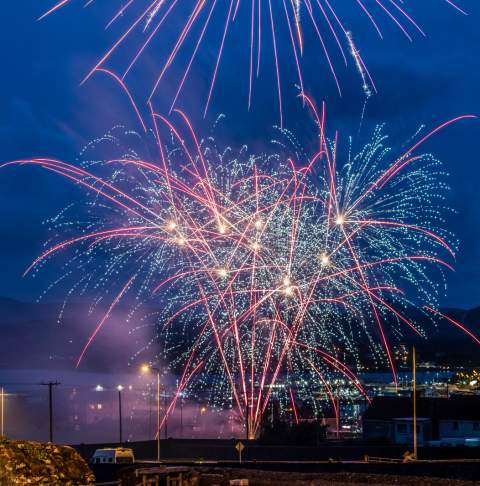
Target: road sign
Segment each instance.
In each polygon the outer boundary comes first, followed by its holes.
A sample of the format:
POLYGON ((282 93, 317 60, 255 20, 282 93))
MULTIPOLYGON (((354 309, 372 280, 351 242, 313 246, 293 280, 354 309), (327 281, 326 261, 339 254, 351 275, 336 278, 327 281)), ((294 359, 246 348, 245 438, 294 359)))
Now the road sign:
POLYGON ((238 451, 239 457, 239 463, 243 462, 242 461, 242 452, 245 448, 244 444, 243 443, 239 441, 235 446, 236 450, 238 451))

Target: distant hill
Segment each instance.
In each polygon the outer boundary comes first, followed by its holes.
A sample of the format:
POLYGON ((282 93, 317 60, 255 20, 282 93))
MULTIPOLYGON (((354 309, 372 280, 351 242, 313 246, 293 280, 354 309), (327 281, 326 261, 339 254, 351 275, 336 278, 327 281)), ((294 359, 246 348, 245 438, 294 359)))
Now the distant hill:
MULTIPOLYGON (((66 306, 59 321, 59 316, 62 310, 62 303, 26 303, 6 298, 0 297, 0 333, 1 339, 0 368, 58 368, 73 369, 80 353, 86 341, 95 328, 105 312, 105 308, 99 306, 91 313, 87 303, 71 303, 66 306)), ((140 321, 143 313, 126 324, 127 307, 119 306, 108 320, 96 337, 86 356, 81 369, 100 371, 121 371, 126 369, 131 359, 153 336, 153 323, 140 321), (139 331, 131 332, 138 325, 139 331)), ((428 330, 428 339, 420 339, 407 330, 399 340, 410 345, 415 344, 421 360, 432 360, 439 364, 455 365, 480 366, 480 348, 459 330, 444 320, 438 320, 438 327, 433 326, 413 307, 408 313, 411 318, 428 330)), ((442 311, 465 325, 480 336, 480 307, 467 310, 451 308, 442 311)), ((144 351, 135 359, 143 361, 149 358, 156 349, 144 351)), ((359 343, 360 348, 364 347, 367 354, 367 343, 359 343)), ((387 322, 385 328, 390 328, 387 322)))
MULTIPOLYGON (((70 369, 74 368, 79 355, 88 338, 95 328, 105 312, 105 308, 100 306, 90 313, 89 305, 80 303, 69 303, 62 312, 62 303, 26 303, 6 298, 0 297, 0 333, 1 339, 0 368, 61 368, 70 369)), ((126 308, 118 307, 110 317, 96 337, 82 364, 83 370, 107 371, 112 370, 121 371, 127 368, 130 357, 144 345, 149 329, 144 327, 142 332, 132 334, 131 330, 136 321, 126 324, 125 319, 127 312, 126 308)))
MULTIPOLYGON (((433 360, 442 364, 472 366, 480 366, 480 347, 459 329, 443 319, 439 319, 437 328, 431 328, 428 341, 416 341, 416 344, 424 360, 433 360)), ((480 307, 476 307, 468 310, 452 308, 440 310, 445 314, 459 322, 479 337, 480 337, 480 307)))

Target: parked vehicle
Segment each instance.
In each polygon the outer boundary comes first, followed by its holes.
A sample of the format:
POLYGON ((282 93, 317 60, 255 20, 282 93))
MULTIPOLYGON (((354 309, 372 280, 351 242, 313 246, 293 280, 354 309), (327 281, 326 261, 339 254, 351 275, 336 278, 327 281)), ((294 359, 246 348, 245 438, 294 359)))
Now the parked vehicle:
POLYGON ((132 448, 103 448, 96 450, 91 460, 91 464, 130 464, 134 463, 134 454, 132 448))

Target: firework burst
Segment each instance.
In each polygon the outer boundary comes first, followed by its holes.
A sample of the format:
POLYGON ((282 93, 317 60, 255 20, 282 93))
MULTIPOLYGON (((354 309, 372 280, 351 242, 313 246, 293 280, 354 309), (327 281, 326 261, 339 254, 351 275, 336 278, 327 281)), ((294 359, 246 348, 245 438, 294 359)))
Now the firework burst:
MULTIPOLYGON (((199 141, 186 115, 176 111, 187 128, 184 134, 166 118, 152 112, 158 157, 147 159, 131 148, 123 149, 115 130, 91 145, 85 153, 107 141, 119 154, 106 160, 85 162, 81 167, 50 159, 23 160, 9 164, 33 164, 60 175, 87 189, 90 196, 86 224, 72 225, 67 212, 54 219, 55 229, 65 237, 65 228, 77 233, 48 247, 27 270, 36 271, 59 251, 75 251, 63 274, 76 273, 75 293, 93 289, 110 302, 107 311, 79 354, 79 367, 98 332, 104 332, 113 309, 123 300, 133 301, 132 313, 152 299, 161 303, 154 343, 160 343, 169 366, 179 374, 178 387, 168 409, 171 413, 181 393, 202 389, 218 407, 231 403, 248 425, 249 436, 254 437, 277 384, 284 383, 284 398, 295 406, 294 392, 317 407, 312 390, 322 390, 336 408, 330 378, 340 376, 361 394, 366 393, 355 373, 365 361, 364 344, 380 363, 388 364, 396 381, 395 365, 389 340, 408 332, 426 337, 426 330, 413 321, 408 311, 413 305, 430 318, 435 317, 441 277, 454 258, 453 237, 442 228, 448 188, 440 162, 430 154, 415 154, 420 145, 444 127, 466 116, 443 124, 414 142, 399 156, 393 156, 382 127, 376 128, 370 141, 356 153, 350 144, 342 151, 338 136, 326 137, 324 109, 318 114, 309 98, 304 99, 314 112, 319 129, 318 149, 313 157, 308 157, 290 133, 282 129, 281 151, 271 155, 254 155, 246 148, 220 150, 212 137, 199 141), (160 132, 166 131, 165 141, 160 140, 160 132)), ((478 338, 455 321, 476 342, 478 338)), ((139 135, 129 131, 128 137, 140 140, 139 135)))
MULTIPOLYGON (((114 28, 119 23, 119 34, 112 46, 95 65, 86 79, 109 64, 117 53, 124 67, 116 71, 122 86, 143 55, 159 47, 155 41, 157 37, 162 37, 162 46, 169 42, 164 33, 176 30, 172 26, 178 24, 179 28, 170 47, 161 56, 161 67, 152 84, 148 97, 149 102, 154 97, 161 83, 174 64, 181 65, 177 87, 171 103, 172 110, 182 92, 193 65, 200 55, 202 45, 207 42, 216 49, 204 111, 205 115, 212 98, 222 58, 229 55, 230 37, 236 36, 243 40, 248 58, 248 72, 245 77, 248 84, 248 108, 252 103, 254 79, 260 76, 262 58, 267 57, 263 44, 271 46, 281 126, 283 119, 282 92, 282 64, 288 64, 296 73, 297 81, 303 93, 302 59, 306 54, 317 56, 319 48, 341 96, 342 91, 338 73, 339 65, 337 59, 346 66, 351 62, 360 74, 364 91, 368 96, 375 91, 375 84, 354 41, 354 35, 347 27, 354 18, 362 17, 371 28, 383 39, 383 23, 388 22, 398 28, 408 40, 412 41, 415 34, 425 36, 424 31, 412 16, 405 2, 390 0, 375 0, 371 3, 360 0, 350 0, 347 9, 339 0, 230 0, 224 3, 213 0, 192 0, 188 6, 176 0, 128 0, 111 13, 107 22, 107 28, 114 28), (308 29, 308 36, 303 34, 308 29)), ((72 0, 62 0, 51 7, 41 19, 70 4, 77 3, 72 0)), ((461 13, 466 14, 458 5, 450 0, 439 0, 461 13)), ((84 6, 90 6, 95 0, 83 0, 84 6)))

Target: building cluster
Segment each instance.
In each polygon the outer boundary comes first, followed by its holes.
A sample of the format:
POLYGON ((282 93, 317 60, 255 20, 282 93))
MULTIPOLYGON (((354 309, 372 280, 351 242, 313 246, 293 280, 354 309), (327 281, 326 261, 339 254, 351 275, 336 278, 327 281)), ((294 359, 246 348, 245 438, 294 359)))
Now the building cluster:
MULTIPOLYGON (((285 422, 290 425, 319 424, 325 428, 327 439, 363 438, 369 440, 381 440, 397 444, 408 444, 412 442, 413 428, 412 375, 405 370, 399 373, 397 384, 391 383, 391 374, 369 372, 361 374, 362 383, 372 403, 346 380, 336 376, 328 382, 331 393, 327 395, 325 387, 320 387, 315 394, 303 398, 296 390, 303 388, 297 382, 302 376, 288 382, 276 382, 264 419, 269 424, 285 422)), ((120 393, 117 386, 63 386, 56 390, 54 399, 56 439, 66 442, 95 442, 118 439, 118 430, 120 397, 122 401, 124 439, 132 441, 149 439, 156 434, 156 413, 157 401, 154 387, 144 383, 125 384, 120 393)), ((478 370, 449 370, 423 367, 417 372, 417 436, 419 445, 480 445, 480 374, 478 370)), ((215 407, 204 397, 184 394, 162 428, 162 437, 193 438, 227 438, 243 436, 245 425, 232 405, 225 407, 215 407)), ((18 388, 4 395, 4 434, 18 438, 28 437, 40 440, 47 436, 45 418, 48 414, 48 400, 44 388, 25 389, 18 388)), ((168 407, 174 388, 165 386, 161 395, 161 415, 168 407)))
MULTIPOLYGON (((416 399, 416 417, 417 441, 419 446, 480 446, 480 396, 455 395, 450 397, 420 397, 416 399)), ((413 441, 414 422, 412 397, 384 397, 375 397, 362 416, 363 438, 369 440, 384 440, 390 443, 410 445, 413 441)))

